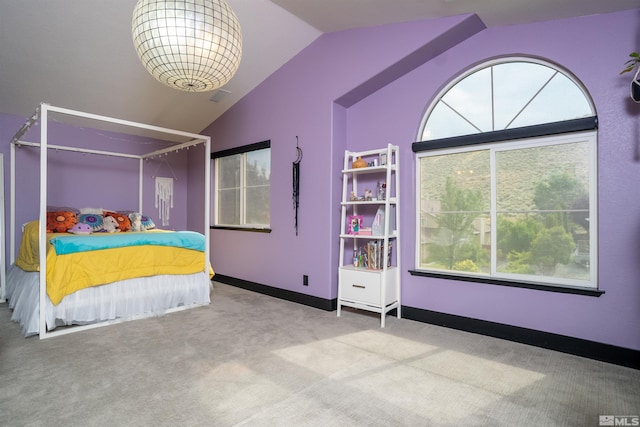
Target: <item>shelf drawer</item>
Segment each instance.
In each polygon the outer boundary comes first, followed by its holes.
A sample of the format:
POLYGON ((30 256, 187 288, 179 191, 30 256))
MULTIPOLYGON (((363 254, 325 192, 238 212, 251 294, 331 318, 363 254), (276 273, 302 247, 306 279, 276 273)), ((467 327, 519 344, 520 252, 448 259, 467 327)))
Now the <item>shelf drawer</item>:
POLYGON ((339 298, 351 301, 378 306, 386 305, 396 300, 395 283, 393 270, 387 270, 384 297, 386 301, 381 301, 381 291, 383 275, 383 271, 371 271, 356 269, 340 268, 340 287, 339 298))

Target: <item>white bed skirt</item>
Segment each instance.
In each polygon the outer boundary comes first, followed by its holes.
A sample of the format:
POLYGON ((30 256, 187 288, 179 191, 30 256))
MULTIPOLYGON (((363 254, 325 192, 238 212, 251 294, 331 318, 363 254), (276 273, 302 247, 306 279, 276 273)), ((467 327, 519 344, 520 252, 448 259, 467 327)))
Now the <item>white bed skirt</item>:
MULTIPOLYGON (((117 319, 123 319, 164 314, 167 310, 179 307, 197 306, 210 303, 211 280, 205 272, 187 275, 160 275, 126 280, 84 289, 67 296, 57 305, 53 305, 47 296, 46 313, 47 330, 51 331, 58 326, 69 325, 82 325, 117 319)), ((20 323, 22 333, 25 337, 39 333, 39 272, 26 272, 13 264, 9 269, 6 277, 9 306, 13 311, 11 319, 20 323)))

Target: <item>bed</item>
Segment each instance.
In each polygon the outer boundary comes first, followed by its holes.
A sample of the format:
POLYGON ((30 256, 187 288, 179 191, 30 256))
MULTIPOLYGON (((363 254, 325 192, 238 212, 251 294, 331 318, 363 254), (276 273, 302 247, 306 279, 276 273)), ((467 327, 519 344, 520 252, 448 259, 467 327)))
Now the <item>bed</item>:
POLYGON ((139 204, 137 213, 142 212, 143 174, 144 160, 200 144, 205 144, 204 182, 205 186, 203 231, 209 229, 210 145, 209 137, 41 104, 34 114, 16 134, 11 142, 11 169, 10 264, 0 296, 7 297, 13 320, 20 323, 23 336, 37 335, 44 338, 124 321, 159 315, 209 304, 213 272, 209 260, 209 235, 195 231, 180 231, 150 230, 107 233, 94 230, 90 233, 74 234, 70 228, 63 230, 50 230, 51 213, 47 203, 47 150, 51 149, 139 159, 139 204), (49 144, 46 123, 51 112, 169 134, 181 139, 172 146, 144 154, 117 153, 49 144), (38 218, 24 225, 17 259, 14 252, 16 247, 15 229, 15 147, 39 147, 40 160, 40 212, 38 218), (35 122, 40 124, 40 142, 30 142, 20 139, 35 122))
MULTIPOLYGON (((60 326, 89 325, 101 322, 164 314, 170 310, 190 308, 210 303, 211 279, 214 273, 210 266, 207 275, 204 264, 204 236, 200 233, 185 231, 173 232, 153 230, 150 231, 118 233, 111 234, 102 232, 80 235, 65 233, 47 233, 47 255, 45 320, 47 331, 52 331, 60 326)), ((25 225, 17 259, 7 273, 7 293, 13 321, 20 323, 24 337, 39 334, 39 267, 38 220, 25 225)))

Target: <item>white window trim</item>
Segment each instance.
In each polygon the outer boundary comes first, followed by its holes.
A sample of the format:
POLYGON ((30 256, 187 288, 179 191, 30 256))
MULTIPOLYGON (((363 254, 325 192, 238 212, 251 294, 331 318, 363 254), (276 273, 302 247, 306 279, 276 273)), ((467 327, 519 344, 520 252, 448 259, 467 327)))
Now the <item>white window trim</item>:
MULTIPOLYGON (((484 150, 490 150, 491 192, 491 201, 490 212, 491 224, 497 224, 495 169, 495 153, 500 151, 565 144, 579 142, 587 142, 589 146, 589 190, 590 194, 589 213, 589 219, 597 224, 597 132, 592 131, 563 135, 556 135, 531 138, 513 141, 504 141, 472 147, 460 147, 420 152, 416 154, 416 179, 415 183, 416 193, 416 230, 421 230, 421 217, 420 188, 422 183, 420 162, 422 158, 433 156, 484 150)), ((489 274, 476 274, 446 270, 420 268, 421 242, 419 231, 416 235, 415 246, 415 271, 429 273, 435 273, 455 277, 472 277, 519 282, 537 283, 543 285, 574 288, 581 288, 598 289, 598 273, 597 269, 598 249, 597 232, 590 232, 590 281, 545 276, 542 282, 541 276, 505 273, 497 272, 497 231, 494 226, 491 235, 491 269, 489 274)))

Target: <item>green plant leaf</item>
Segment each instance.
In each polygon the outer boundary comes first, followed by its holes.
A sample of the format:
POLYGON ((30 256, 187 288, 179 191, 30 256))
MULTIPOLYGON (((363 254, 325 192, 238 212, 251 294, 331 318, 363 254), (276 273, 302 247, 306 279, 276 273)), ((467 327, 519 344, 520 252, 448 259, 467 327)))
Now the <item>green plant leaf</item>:
POLYGON ((622 74, 633 71, 636 66, 640 64, 640 53, 638 52, 633 52, 628 55, 633 59, 626 60, 625 64, 625 68, 619 73, 622 74))

